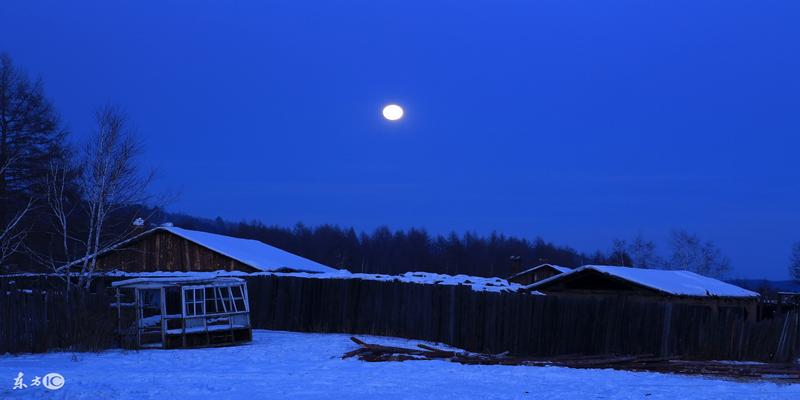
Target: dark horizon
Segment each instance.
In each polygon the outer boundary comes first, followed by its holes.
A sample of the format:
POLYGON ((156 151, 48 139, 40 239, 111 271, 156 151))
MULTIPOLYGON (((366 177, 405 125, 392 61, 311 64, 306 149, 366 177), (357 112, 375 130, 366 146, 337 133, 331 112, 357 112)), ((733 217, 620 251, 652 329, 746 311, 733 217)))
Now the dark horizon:
POLYGON ((155 190, 181 191, 182 196, 168 209, 198 216, 236 221, 257 219, 278 226, 334 224, 369 231, 385 224, 393 229, 424 228, 434 234, 496 232, 530 239, 537 237, 584 252, 611 249, 612 239, 630 239, 640 232, 666 253, 669 231, 682 228, 718 245, 733 263, 729 277, 786 279, 792 243, 799 241, 800 169, 797 165, 800 98, 800 4, 794 2, 702 4, 686 1, 657 4, 575 1, 567 2, 409 2, 393 5, 390 12, 367 1, 342 5, 311 1, 225 4, 182 2, 103 2, 7 1, 0 16, 0 50, 43 83, 64 123, 78 138, 91 130, 94 109, 109 101, 124 107, 146 144, 145 163, 161 171, 155 190), (382 105, 400 103, 407 113, 399 122, 381 119, 382 105))

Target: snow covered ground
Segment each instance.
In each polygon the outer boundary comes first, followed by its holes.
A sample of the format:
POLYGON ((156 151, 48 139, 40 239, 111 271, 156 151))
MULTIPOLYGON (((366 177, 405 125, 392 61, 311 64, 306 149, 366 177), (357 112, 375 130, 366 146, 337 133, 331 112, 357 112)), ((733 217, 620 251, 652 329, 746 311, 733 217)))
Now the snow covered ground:
MULTIPOLYGON (((420 361, 369 363, 354 359, 340 360, 342 353, 356 348, 347 335, 333 334, 310 334, 254 330, 254 343, 245 346, 188 350, 107 351, 102 353, 58 353, 0 357, 0 399, 35 398, 82 399, 295 399, 650 399, 800 399, 800 385, 782 385, 760 382, 744 382, 652 373, 640 373, 606 370, 581 370, 556 367, 490 366, 469 366, 441 361, 420 361), (40 386, 14 390, 13 383, 19 372, 24 373, 23 382, 30 385, 32 378, 54 372, 64 375, 65 383, 61 389, 51 391, 40 386)), ((360 336, 370 342, 412 347, 420 341, 360 336)))

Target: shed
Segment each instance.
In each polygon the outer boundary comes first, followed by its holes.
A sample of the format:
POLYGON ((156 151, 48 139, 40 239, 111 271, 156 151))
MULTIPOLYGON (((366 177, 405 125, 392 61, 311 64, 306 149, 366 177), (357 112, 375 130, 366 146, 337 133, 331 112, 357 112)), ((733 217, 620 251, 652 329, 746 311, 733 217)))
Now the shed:
POLYGON ((725 282, 689 271, 678 270, 649 269, 615 266, 587 265, 532 284, 524 288, 529 291, 537 291, 550 295, 603 296, 623 296, 654 299, 665 301, 708 305, 716 307, 734 307, 746 309, 750 317, 755 318, 759 294, 725 282))
POLYGON ((573 269, 552 264, 542 264, 537 266, 536 266, 515 274, 507 278, 508 281, 525 285, 529 285, 557 275, 571 271, 573 269))
MULTIPOLYGON (((304 272, 313 273, 336 272, 337 270, 300 256, 256 240, 246 239, 168 226, 160 226, 134 236, 98 253, 97 258, 97 269, 103 271, 117 270, 127 272, 166 272, 179 271, 184 272, 225 270, 251 273, 258 272, 304 272)), ((65 267, 77 266, 83 260, 77 260, 65 267)))
POLYGON ((118 332, 123 346, 135 348, 178 348, 228 345, 251 341, 252 335, 249 314, 249 303, 246 283, 243 279, 232 277, 175 277, 163 278, 153 277, 128 279, 111 283, 116 292, 116 306, 118 317, 118 332))

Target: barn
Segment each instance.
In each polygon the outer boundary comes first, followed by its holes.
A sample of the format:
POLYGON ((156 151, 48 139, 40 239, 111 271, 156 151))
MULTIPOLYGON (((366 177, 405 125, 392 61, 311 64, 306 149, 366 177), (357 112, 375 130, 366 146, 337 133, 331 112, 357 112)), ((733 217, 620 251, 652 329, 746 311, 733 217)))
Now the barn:
MULTIPOLYGON (((256 240, 245 239, 169 226, 160 226, 141 233, 98 254, 97 259, 97 269, 101 271, 148 272, 182 272, 239 271, 248 273, 263 272, 297 272, 320 273, 337 272, 337 270, 256 240)), ((79 265, 82 260, 78 260, 71 265, 79 265)))
POLYGON ((508 281, 525 285, 529 285, 557 275, 571 271, 573 269, 552 264, 542 264, 537 266, 536 266, 515 274, 507 278, 508 281))
POLYGON ((620 296, 677 303, 708 305, 714 307, 738 308, 746 310, 748 318, 756 318, 759 294, 725 282, 688 271, 676 270, 649 269, 615 266, 587 265, 526 286, 524 290, 537 291, 548 295, 569 296, 620 296))

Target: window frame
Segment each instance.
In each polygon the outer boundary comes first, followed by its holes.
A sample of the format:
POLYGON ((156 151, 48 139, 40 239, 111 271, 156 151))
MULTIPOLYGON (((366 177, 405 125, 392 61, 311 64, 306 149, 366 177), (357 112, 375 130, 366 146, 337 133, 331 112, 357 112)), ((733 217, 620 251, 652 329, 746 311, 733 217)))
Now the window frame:
POLYGON ((185 318, 189 318, 210 316, 249 312, 249 302, 246 284, 239 284, 227 286, 199 285, 181 286, 182 316, 185 318), (215 312, 208 312, 207 301, 212 301, 215 305, 215 312), (212 289, 213 297, 206 296, 206 289, 212 289), (237 306, 237 301, 241 301, 243 309, 237 306), (238 295, 233 294, 238 291, 238 295))

